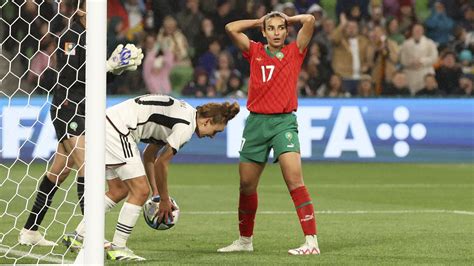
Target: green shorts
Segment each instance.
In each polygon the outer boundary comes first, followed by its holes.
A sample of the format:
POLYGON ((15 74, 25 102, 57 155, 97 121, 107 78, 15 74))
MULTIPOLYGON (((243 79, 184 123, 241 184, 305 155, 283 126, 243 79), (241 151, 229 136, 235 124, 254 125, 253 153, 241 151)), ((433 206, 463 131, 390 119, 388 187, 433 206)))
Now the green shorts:
POLYGON ((300 153, 300 146, 298 136, 298 128, 296 115, 292 113, 286 114, 274 114, 268 115, 251 113, 247 118, 243 134, 240 150, 240 162, 250 162, 267 163, 271 148, 274 152, 274 162, 277 162, 280 155, 287 152, 295 152, 300 153))

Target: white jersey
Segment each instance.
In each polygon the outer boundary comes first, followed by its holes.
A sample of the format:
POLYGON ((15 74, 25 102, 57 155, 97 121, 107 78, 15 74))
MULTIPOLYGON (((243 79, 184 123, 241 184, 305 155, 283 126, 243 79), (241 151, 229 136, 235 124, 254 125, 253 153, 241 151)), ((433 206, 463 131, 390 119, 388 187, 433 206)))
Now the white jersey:
POLYGON ((107 118, 112 125, 121 135, 126 136, 131 135, 135 142, 153 143, 161 145, 168 144, 173 148, 175 153, 187 142, 190 140, 196 128, 196 109, 191 106, 187 103, 169 96, 161 95, 152 95, 151 94, 134 98, 123 102, 108 108, 106 112, 107 118))

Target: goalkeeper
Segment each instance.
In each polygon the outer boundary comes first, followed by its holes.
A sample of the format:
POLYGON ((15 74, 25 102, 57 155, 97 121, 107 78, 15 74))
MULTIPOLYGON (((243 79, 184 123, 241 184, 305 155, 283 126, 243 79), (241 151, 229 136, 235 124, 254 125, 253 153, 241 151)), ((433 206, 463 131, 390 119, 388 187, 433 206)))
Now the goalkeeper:
MULTIPOLYGON (((55 157, 52 164, 40 183, 36 197, 29 216, 24 227, 20 232, 18 240, 21 245, 56 246, 55 242, 46 240, 38 230, 59 186, 67 177, 75 165, 77 172, 77 191, 82 213, 84 213, 84 201, 83 196, 84 192, 85 116, 85 69, 86 53, 85 49, 86 35, 86 0, 73 1, 78 8, 74 20, 60 37, 57 52, 57 59, 59 76, 57 85, 55 89, 50 112, 58 141, 55 157)), ((120 45, 115 49, 107 62, 107 71, 117 75, 126 70, 131 71, 136 70, 141 63, 143 56, 141 49, 137 49, 132 43, 125 46, 120 45)))

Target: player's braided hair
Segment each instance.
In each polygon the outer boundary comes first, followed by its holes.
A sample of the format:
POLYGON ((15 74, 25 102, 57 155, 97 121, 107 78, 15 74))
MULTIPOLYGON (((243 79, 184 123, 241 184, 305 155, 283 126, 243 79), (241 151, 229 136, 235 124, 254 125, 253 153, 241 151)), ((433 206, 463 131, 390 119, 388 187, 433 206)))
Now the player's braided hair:
POLYGON ((239 104, 236 102, 232 103, 228 102, 222 103, 208 103, 202 106, 197 106, 197 112, 199 117, 208 118, 212 118, 212 123, 215 124, 224 123, 222 124, 227 124, 227 122, 235 117, 239 113, 240 109, 239 104))
POLYGON ((285 28, 288 28, 288 22, 285 17, 283 13, 278 11, 273 11, 267 14, 266 13, 263 23, 263 28, 264 30, 266 28, 266 24, 267 20, 268 20, 275 17, 279 17, 283 19, 284 19, 285 23, 285 28))

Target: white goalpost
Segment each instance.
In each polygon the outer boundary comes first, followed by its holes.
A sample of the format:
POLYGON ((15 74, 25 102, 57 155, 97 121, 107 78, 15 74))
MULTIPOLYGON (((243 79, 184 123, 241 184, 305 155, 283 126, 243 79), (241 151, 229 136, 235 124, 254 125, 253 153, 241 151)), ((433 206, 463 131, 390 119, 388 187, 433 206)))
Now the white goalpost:
POLYGON ((76 262, 95 265, 104 263, 104 229, 105 225, 104 210, 105 172, 105 119, 106 97, 106 49, 107 23, 106 18, 107 0, 87 0, 87 9, 86 64, 86 138, 85 171, 86 175, 85 188, 85 219, 86 235, 84 245, 84 252, 79 254, 76 262))

